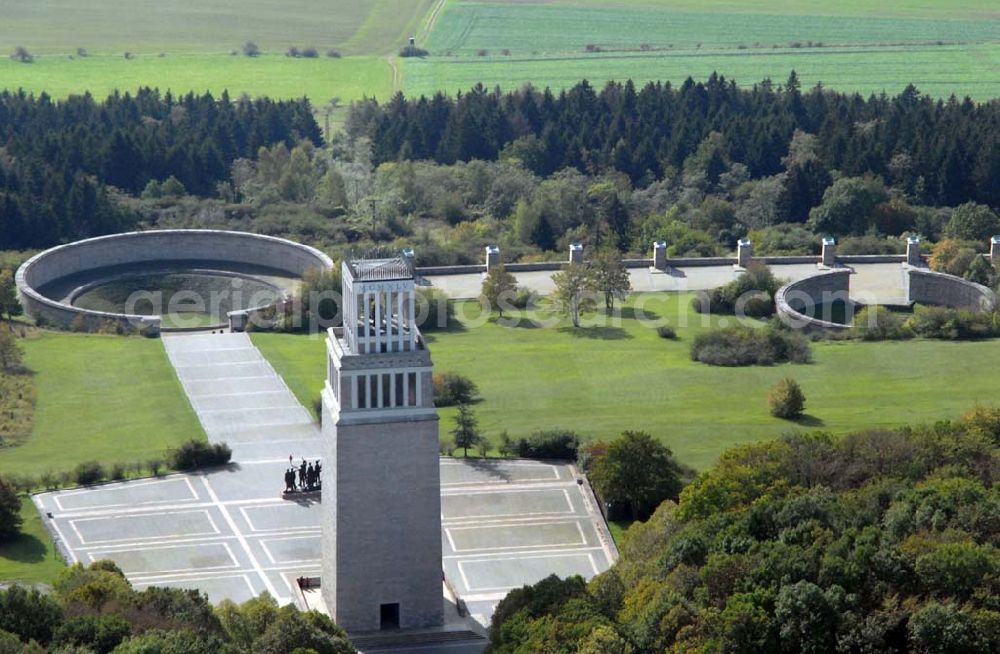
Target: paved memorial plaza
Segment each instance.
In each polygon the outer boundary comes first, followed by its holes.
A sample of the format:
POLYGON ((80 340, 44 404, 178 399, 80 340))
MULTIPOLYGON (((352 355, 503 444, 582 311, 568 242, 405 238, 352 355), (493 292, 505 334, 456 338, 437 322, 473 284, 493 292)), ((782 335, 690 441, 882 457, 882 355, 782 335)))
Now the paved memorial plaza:
MULTIPOLYGON (((160 585, 202 589, 214 603, 226 598, 241 602, 266 590, 281 601, 304 605, 295 583, 297 577, 319 575, 321 530, 318 499, 285 500, 280 497, 289 455, 313 461, 319 458, 319 428, 245 334, 207 334, 163 337, 167 352, 211 441, 227 441, 233 449, 233 463, 228 468, 200 474, 183 474, 35 495, 35 500, 69 562, 113 559, 137 588, 160 585)), ((512 588, 536 581, 552 573, 590 576, 608 568, 614 556, 609 537, 587 488, 577 483, 574 466, 526 461, 490 461, 441 459, 444 571, 477 620, 486 625, 497 602, 512 588)))
MULTIPOLYGON (((648 267, 628 269, 633 292, 654 292, 701 291, 716 288, 736 279, 742 272, 730 265, 684 266, 662 271, 651 271, 648 267)), ((906 304, 904 272, 900 263, 860 263, 845 266, 855 273, 851 282, 852 297, 861 301, 876 299, 881 304, 906 304)), ((481 290, 483 275, 478 273, 451 275, 429 275, 424 278, 424 284, 438 288, 450 297, 457 299, 477 298, 481 290)), ((552 293, 555 287, 552 281, 553 271, 514 272, 519 284, 543 295, 552 293)), ((777 278, 796 281, 822 272, 815 263, 801 264, 773 264, 769 266, 777 278)))

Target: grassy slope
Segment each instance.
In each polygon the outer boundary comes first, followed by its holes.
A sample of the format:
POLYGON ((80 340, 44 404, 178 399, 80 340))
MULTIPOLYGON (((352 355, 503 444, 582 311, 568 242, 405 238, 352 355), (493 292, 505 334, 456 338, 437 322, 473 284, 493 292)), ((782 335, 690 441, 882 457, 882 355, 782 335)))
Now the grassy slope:
POLYGON ((768 77, 782 82, 794 67, 806 87, 822 81, 824 85, 850 91, 896 93, 911 81, 932 95, 968 94, 981 99, 1000 94, 1000 84, 993 73, 1000 58, 1000 11, 990 15, 988 5, 972 0, 946 10, 946 3, 904 2, 872 10, 856 2, 840 3, 830 10, 808 2, 770 2, 751 6, 717 0, 705 8, 685 1, 652 7, 640 2, 585 2, 583 6, 564 4, 450 2, 436 24, 428 44, 433 56, 423 60, 407 60, 404 65, 404 90, 410 93, 465 89, 477 82, 511 88, 528 81, 540 86, 566 87, 585 77, 600 85, 607 79, 670 80, 677 83, 690 75, 701 79, 716 71, 747 85, 768 77), (823 42, 824 48, 790 48, 789 43, 823 42), (588 43, 619 52, 584 53, 588 43), (489 50, 490 57, 476 56, 479 49, 489 50), (655 51, 639 52, 645 42, 655 51), (499 54, 505 48, 510 50, 509 57, 499 54))
POLYGON ((166 449, 190 438, 204 438, 204 433, 158 340, 123 337, 42 332, 38 337, 25 342, 25 363, 35 374, 37 400, 34 429, 30 438, 21 446, 0 450, 0 470, 14 474, 31 475, 69 470, 82 461, 95 460, 107 465, 133 462, 162 457, 166 449))
MULTIPOLYGON (((566 427, 592 437, 610 437, 624 429, 646 429, 669 445, 685 463, 701 468, 709 466, 725 448, 737 443, 774 437, 793 429, 822 428, 841 433, 856 429, 936 420, 956 416, 975 403, 995 403, 995 369, 1000 363, 997 342, 963 343, 916 341, 901 343, 820 343, 815 346, 816 364, 724 370, 689 361, 690 340, 702 325, 678 326, 679 342, 663 341, 652 328, 624 319, 621 329, 604 332, 500 327, 494 323, 430 337, 436 370, 466 373, 479 384, 484 400, 475 407, 483 431, 493 439, 505 428, 514 436, 549 427, 566 427), (766 392, 781 376, 794 376, 806 392, 808 420, 798 425, 769 417, 766 404, 766 392)), ((257 334, 253 339, 304 401, 318 393, 324 373, 322 341, 304 337, 257 334)), ((662 294, 642 296, 646 308, 678 325, 679 307, 687 305, 689 295, 662 294)), ((454 410, 442 410, 441 437, 446 440, 454 410)))

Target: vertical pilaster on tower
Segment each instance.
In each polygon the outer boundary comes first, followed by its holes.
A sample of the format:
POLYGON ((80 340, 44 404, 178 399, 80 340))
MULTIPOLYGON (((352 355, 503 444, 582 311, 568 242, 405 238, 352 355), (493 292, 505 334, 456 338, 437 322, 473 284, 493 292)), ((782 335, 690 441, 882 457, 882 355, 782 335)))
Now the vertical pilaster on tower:
POLYGON ((994 235, 991 239, 990 257, 991 261, 995 266, 1000 264, 1000 235, 994 235))
POLYGON ((906 264, 913 266, 921 266, 923 262, 921 255, 920 246, 921 242, 919 237, 908 237, 906 251, 906 264))
POLYGON ((344 327, 327 331, 327 381, 323 393, 324 476, 322 594, 334 620, 352 634, 383 629, 432 627, 443 624, 438 423, 432 395, 432 364, 429 352, 417 326, 414 276, 404 257, 347 261, 342 265, 344 327))
POLYGON ((659 270, 664 270, 666 267, 666 250, 667 246, 666 242, 662 240, 658 240, 653 243, 653 268, 659 270))
POLYGON ((568 262, 571 264, 582 264, 584 260, 584 246, 580 243, 572 243, 569 247, 569 257, 568 262))
POLYGON ((752 245, 750 239, 741 239, 738 241, 737 260, 737 266, 741 268, 745 268, 749 266, 752 256, 752 245))
POLYGON ((485 248, 485 258, 486 272, 489 273, 491 269, 501 263, 501 253, 499 247, 494 245, 490 245, 485 248))
POLYGON ((822 239, 822 265, 828 267, 834 267, 836 264, 836 243, 835 239, 827 237, 822 239))

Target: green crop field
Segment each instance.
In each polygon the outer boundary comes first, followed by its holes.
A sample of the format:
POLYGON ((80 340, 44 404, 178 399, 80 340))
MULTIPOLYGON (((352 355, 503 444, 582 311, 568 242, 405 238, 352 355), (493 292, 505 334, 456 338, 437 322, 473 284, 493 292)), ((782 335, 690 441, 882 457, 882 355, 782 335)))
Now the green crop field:
POLYGON ((88 91, 101 98, 116 90, 133 91, 143 85, 180 93, 228 90, 233 98, 243 93, 281 98, 309 97, 317 106, 336 96, 345 102, 365 96, 387 98, 399 82, 394 60, 390 58, 409 35, 419 33, 433 0, 348 0, 335 3, 301 0, 279 3, 251 0, 237 3, 226 0, 182 0, 166 3, 149 0, 99 0, 83 3, 60 0, 0 3, 0 50, 5 54, 22 45, 36 58, 33 63, 18 63, 4 56, 0 61, 0 88, 45 92, 56 98, 88 91), (317 48, 318 59, 296 59, 283 55, 290 46, 317 48), (264 55, 253 58, 233 54, 249 41, 258 44, 264 55), (324 56, 332 48, 346 55, 338 60, 324 56))
MULTIPOLYGON (((727 447, 743 442, 776 437, 791 430, 821 428, 840 434, 855 429, 932 421, 958 416, 975 403, 996 404, 995 371, 1000 363, 1000 349, 995 341, 958 343, 919 340, 895 343, 827 342, 814 345, 815 364, 721 369, 690 361, 690 339, 704 327, 700 323, 682 327, 681 314, 692 296, 684 294, 633 295, 630 304, 641 297, 646 312, 677 326, 679 341, 659 339, 654 328, 626 317, 617 329, 507 328, 494 323, 429 335, 436 372, 454 371, 467 375, 480 386, 482 400, 473 407, 484 433, 495 442, 502 429, 517 437, 539 429, 565 427, 590 437, 612 437, 624 429, 645 429, 668 444, 685 463, 704 469, 727 447), (797 424, 770 417, 765 399, 770 386, 786 375, 798 379, 807 397, 807 419, 797 424)), ((317 397, 325 375, 323 341, 317 337, 254 333, 253 339, 305 404, 317 397)), ((442 409, 441 441, 449 441, 454 409, 442 409)), ((457 307, 475 320, 478 304, 464 302, 457 307)))
POLYGON ((133 92, 143 85, 181 93, 210 91, 217 95, 226 89, 234 99, 242 94, 280 98, 309 97, 318 106, 335 96, 347 101, 365 96, 388 97, 392 91, 392 69, 387 61, 374 57, 347 57, 340 59, 294 59, 278 55, 253 58, 223 55, 183 55, 160 57, 153 55, 140 55, 128 61, 121 56, 93 56, 72 60, 61 57, 40 57, 32 64, 18 63, 6 58, 0 59, 0 78, 7 89, 21 88, 34 93, 46 92, 57 98, 88 91, 99 99, 117 90, 133 92))
POLYGON ((641 1, 561 3, 482 3, 459 0, 448 3, 437 19, 427 45, 432 55, 422 60, 406 60, 403 66, 404 92, 423 95, 438 90, 457 91, 481 82, 488 87, 516 88, 526 82, 563 89, 585 78, 598 86, 611 79, 682 81, 689 76, 702 80, 715 71, 746 86, 768 77, 782 83, 794 68, 806 88, 819 83, 845 91, 898 93, 911 81, 926 93, 939 96, 955 94, 987 99, 998 95, 1000 84, 1000 12, 986 3, 904 2, 879 10, 858 2, 836 4, 833 12, 815 2, 770 2, 751 5, 721 0, 702 6, 686 1, 655 5, 641 1))
POLYGON ((265 52, 283 52, 290 46, 315 46, 321 53, 330 48, 342 49, 345 54, 381 54, 393 52, 406 37, 418 29, 420 21, 431 5, 431 0, 285 0, 279 3, 267 0, 174 0, 170 2, 155 0, 91 0, 83 3, 70 0, 19 0, 0 4, 0 45, 9 49, 19 44, 40 55, 75 54, 78 47, 94 54, 121 54, 127 51, 146 54, 223 53, 239 49, 246 41, 253 41, 265 52))
POLYGON ((150 85, 178 93, 209 91, 286 98, 308 96, 318 106, 334 96, 346 101, 366 96, 387 99, 398 87, 410 94, 465 90, 478 83, 512 89, 527 83, 563 89, 585 78, 596 84, 629 78, 637 81, 703 79, 715 71, 746 86, 768 77, 782 83, 795 68, 805 88, 820 83, 839 90, 894 94, 912 81, 925 93, 943 97, 954 93, 987 100, 1000 94, 1000 9, 987 0, 906 0, 889 4, 850 0, 833 4, 810 0, 769 0, 753 3, 736 0, 576 0, 497 2, 458 0, 348 0, 334 4, 305 0, 277 5, 259 0, 237 3, 221 0, 171 2, 104 0, 81 4, 60 0, 0 4, 0 50, 24 46, 36 57, 31 65, 0 59, 0 88, 45 92, 57 98, 89 91, 97 97, 150 85), (410 34, 432 53, 425 59, 399 60, 392 55, 410 34), (289 46, 317 48, 321 57, 312 60, 284 57, 289 46), (229 55, 250 40, 266 53, 257 58, 229 55), (323 57, 331 47, 347 55, 342 60, 323 57))
POLYGON ((128 466, 154 458, 163 458, 167 449, 191 438, 205 439, 204 433, 159 340, 129 337, 40 332, 23 342, 26 366, 32 371, 37 392, 34 425, 31 435, 21 446, 0 448, 0 470, 7 474, 37 476, 45 473, 69 471, 80 462, 96 460, 108 467, 117 462, 128 466))

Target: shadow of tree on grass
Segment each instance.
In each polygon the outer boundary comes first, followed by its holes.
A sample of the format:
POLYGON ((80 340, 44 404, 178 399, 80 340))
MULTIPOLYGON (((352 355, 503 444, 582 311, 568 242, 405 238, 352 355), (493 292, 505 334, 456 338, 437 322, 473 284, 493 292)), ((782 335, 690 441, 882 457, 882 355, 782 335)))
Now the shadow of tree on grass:
POLYGON ((826 424, 821 418, 808 414, 805 414, 791 421, 800 426, 814 428, 822 427, 826 424))
POLYGON ((632 335, 622 328, 616 327, 605 327, 595 326, 593 327, 561 327, 557 329, 561 333, 566 333, 575 337, 599 340, 622 340, 633 339, 632 335))
POLYGON ((36 536, 22 533, 17 537, 10 541, 0 546, 0 559, 4 559, 20 563, 29 564, 39 563, 45 560, 47 553, 46 545, 36 536))

